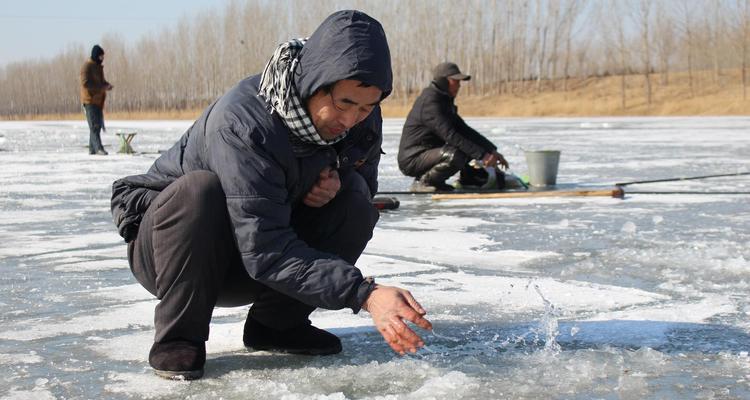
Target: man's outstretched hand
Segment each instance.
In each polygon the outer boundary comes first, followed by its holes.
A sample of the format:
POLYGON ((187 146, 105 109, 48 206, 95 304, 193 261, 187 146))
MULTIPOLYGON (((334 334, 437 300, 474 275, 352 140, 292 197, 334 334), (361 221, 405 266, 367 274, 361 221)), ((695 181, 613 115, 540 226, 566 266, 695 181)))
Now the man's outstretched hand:
POLYGON ((493 152, 489 152, 485 154, 482 160, 485 167, 493 167, 499 164, 501 166, 506 170, 509 168, 509 164, 505 159, 503 155, 495 151, 493 152))
POLYGON ((396 287, 377 285, 364 303, 362 308, 369 312, 373 320, 375 326, 392 349, 403 356, 408 351, 414 353, 424 345, 423 341, 403 320, 409 321, 426 330, 432 330, 431 322, 422 317, 427 313, 414 298, 409 291, 396 287))
POLYGON ((323 206, 332 200, 338 192, 341 186, 340 178, 337 171, 329 167, 326 167, 320 172, 318 180, 316 183, 307 194, 303 200, 303 203, 308 206, 318 208, 323 206))

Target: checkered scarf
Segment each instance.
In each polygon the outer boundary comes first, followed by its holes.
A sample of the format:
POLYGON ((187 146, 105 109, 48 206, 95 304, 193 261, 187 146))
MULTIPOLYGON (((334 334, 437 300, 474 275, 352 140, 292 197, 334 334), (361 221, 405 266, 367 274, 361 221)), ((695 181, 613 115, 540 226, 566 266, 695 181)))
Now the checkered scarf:
POLYGON ((293 79, 295 70, 299 64, 298 55, 308 38, 298 38, 282 44, 278 47, 265 67, 261 77, 259 88, 259 94, 279 115, 284 123, 290 130, 292 134, 304 142, 320 145, 331 145, 344 138, 346 133, 331 140, 323 139, 317 131, 300 98, 293 79))

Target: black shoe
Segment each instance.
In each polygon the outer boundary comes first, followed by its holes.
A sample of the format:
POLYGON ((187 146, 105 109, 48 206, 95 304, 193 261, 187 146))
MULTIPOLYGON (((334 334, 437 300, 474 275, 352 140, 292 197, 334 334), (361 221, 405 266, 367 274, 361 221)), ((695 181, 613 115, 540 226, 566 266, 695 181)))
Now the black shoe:
POLYGON ((96 152, 96 155, 108 155, 108 152, 104 151, 106 150, 101 149, 96 152))
POLYGON ((282 331, 264 326, 248 315, 244 328, 243 341, 246 347, 256 350, 268 350, 294 354, 311 355, 328 355, 340 353, 343 349, 339 338, 332 334, 308 324, 282 331))
POLYGON ((179 380, 193 380, 201 378, 204 372, 203 367, 206 359, 205 342, 197 343, 184 340, 178 340, 162 343, 154 343, 149 354, 149 363, 154 370, 155 374, 166 379, 179 380))

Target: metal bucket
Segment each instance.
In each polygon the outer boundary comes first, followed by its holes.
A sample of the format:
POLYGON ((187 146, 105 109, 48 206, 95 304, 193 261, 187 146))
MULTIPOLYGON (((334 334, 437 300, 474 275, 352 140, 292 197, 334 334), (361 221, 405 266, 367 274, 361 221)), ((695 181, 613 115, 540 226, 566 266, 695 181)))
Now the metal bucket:
POLYGON ((538 151, 525 151, 525 156, 527 163, 530 185, 538 187, 551 186, 555 185, 557 176, 560 155, 560 151, 554 150, 542 150, 538 151))

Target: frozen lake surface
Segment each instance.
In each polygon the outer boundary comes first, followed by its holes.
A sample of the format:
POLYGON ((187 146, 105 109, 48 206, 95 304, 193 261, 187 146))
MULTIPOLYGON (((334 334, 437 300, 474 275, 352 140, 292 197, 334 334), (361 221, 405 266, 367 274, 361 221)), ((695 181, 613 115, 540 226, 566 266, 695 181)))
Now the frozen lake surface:
MULTIPOLYGON (((409 288, 426 309, 436 331, 423 333, 427 346, 416 354, 400 357, 390 351, 364 313, 318 310, 312 315, 313 323, 341 336, 345 349, 337 356, 311 358, 246 351, 241 340, 246 307, 216 309, 212 323, 205 379, 193 382, 170 382, 154 376, 146 357, 153 338, 153 298, 132 279, 126 260, 126 246, 116 232, 109 212, 110 184, 119 177, 142 172, 183 133, 192 121, 108 121, 109 130, 138 129, 133 145, 139 155, 114 155, 114 134, 102 134, 111 156, 99 157, 87 155, 88 132, 84 121, 60 122, 0 122, 0 364, 0 397, 11 399, 96 398, 223 399, 489 399, 750 399, 750 196, 721 194, 629 195, 624 198, 560 198, 432 201, 426 196, 402 196, 399 210, 383 213, 374 236, 357 266, 380 282, 409 288)), ((496 142, 516 173, 526 173, 525 161, 517 147, 562 150, 558 182, 594 187, 627 181, 750 171, 750 118, 584 118, 580 119, 469 119, 469 123, 496 142)), ((407 190, 411 180, 400 175, 395 161, 402 120, 386 120, 381 191, 407 190)), ((628 186, 630 190, 693 191, 750 191, 750 176, 628 186)))

